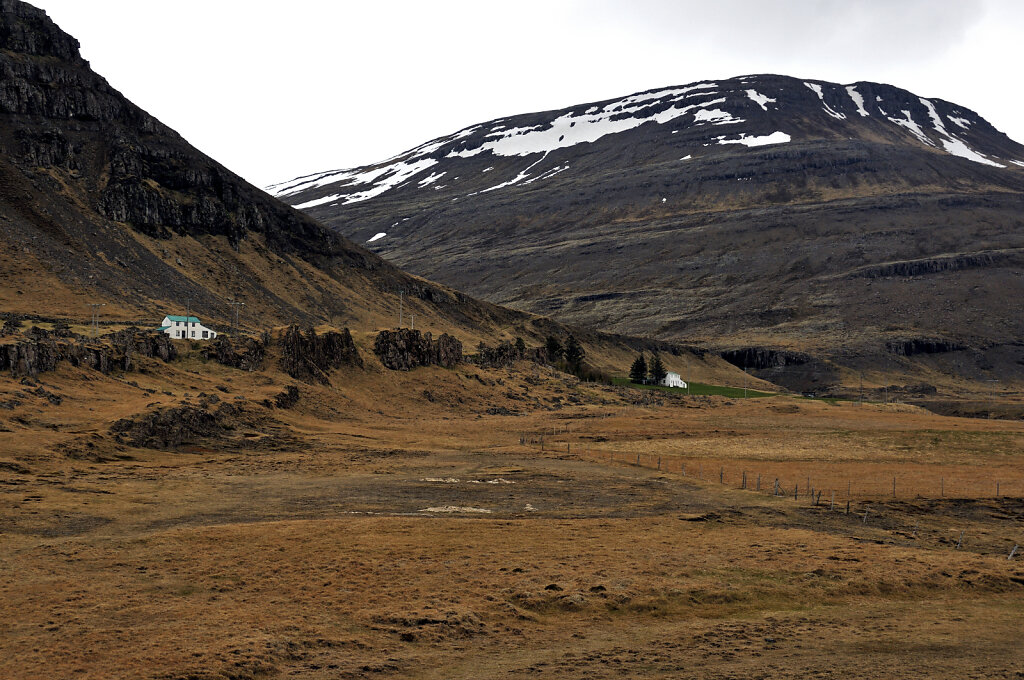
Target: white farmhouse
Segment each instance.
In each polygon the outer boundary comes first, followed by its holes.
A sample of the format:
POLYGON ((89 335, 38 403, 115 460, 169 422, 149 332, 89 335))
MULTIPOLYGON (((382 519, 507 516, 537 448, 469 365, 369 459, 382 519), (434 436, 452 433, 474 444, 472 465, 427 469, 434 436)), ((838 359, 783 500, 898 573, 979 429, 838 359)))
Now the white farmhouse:
POLYGON ((673 372, 667 372, 665 378, 660 383, 661 386, 670 387, 687 388, 687 383, 682 380, 680 374, 673 372))
POLYGON ((164 317, 160 327, 157 330, 165 333, 172 338, 179 339, 190 339, 205 340, 217 337, 216 332, 202 325, 199 319, 193 316, 175 316, 169 315, 164 317))

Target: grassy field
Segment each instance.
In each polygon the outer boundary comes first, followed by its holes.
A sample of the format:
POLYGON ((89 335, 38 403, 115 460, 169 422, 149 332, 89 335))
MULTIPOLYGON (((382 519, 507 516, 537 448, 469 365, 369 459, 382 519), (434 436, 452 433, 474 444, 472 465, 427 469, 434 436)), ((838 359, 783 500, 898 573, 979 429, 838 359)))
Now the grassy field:
POLYGON ((365 368, 336 370, 331 385, 298 384, 301 399, 289 409, 261 406, 293 381, 276 370, 273 356, 261 372, 230 369, 191 353, 176 362, 147 361, 145 372, 110 376, 66 366, 29 384, 0 378, 0 678, 235 678, 239 680, 355 678, 721 678, 892 677, 894 668, 911 677, 1015 677, 1024 667, 1019 635, 1024 567, 1007 557, 1014 544, 1024 545, 1024 423, 941 417, 913 407, 712 393, 648 403, 640 393, 581 382, 547 368, 386 371, 368 354, 365 368), (108 433, 111 421, 182 403, 197 405, 212 394, 253 416, 222 433, 162 451, 121 445, 108 433), (804 486, 842 491, 836 506, 812 503, 804 486), (790 495, 774 497, 764 488, 778 476, 790 495), (884 496, 895 475, 898 498, 884 496))

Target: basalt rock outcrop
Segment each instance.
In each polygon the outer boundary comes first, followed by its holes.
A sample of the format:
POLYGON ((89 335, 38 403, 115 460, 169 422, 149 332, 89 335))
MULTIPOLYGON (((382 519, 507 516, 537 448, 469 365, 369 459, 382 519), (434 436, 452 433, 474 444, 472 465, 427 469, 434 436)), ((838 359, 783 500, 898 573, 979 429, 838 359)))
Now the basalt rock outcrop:
POLYGON ((202 349, 202 354, 205 358, 214 360, 224 365, 247 371, 253 371, 261 368, 265 359, 267 347, 262 341, 249 337, 243 337, 233 341, 229 336, 220 335, 202 349))
POLYGON ((179 406, 160 409, 117 421, 109 428, 119 442, 140 448, 173 449, 184 445, 197 444, 208 439, 222 438, 234 429, 240 413, 239 408, 230 404, 222 404, 213 410, 186 404, 179 406))
POLYGON ((291 326, 278 338, 278 344, 281 350, 280 368, 294 378, 306 382, 318 382, 329 385, 329 376, 332 370, 345 366, 362 366, 362 361, 348 329, 319 334, 312 328, 302 331, 296 326, 291 326))
POLYGON ((12 343, 0 344, 0 372, 8 372, 13 377, 33 377, 39 374, 55 370, 62 361, 77 367, 82 366, 107 374, 115 370, 128 371, 139 370, 139 357, 156 358, 166 362, 173 361, 177 356, 177 349, 165 334, 128 329, 95 341, 59 339, 46 332, 33 334, 29 337, 12 343))
POLYGON ((402 329, 393 331, 384 330, 379 333, 374 344, 374 352, 387 369, 407 371, 417 367, 437 365, 446 368, 452 368, 463 360, 463 350, 461 342, 451 335, 443 334, 434 341, 431 333, 408 329, 402 329))

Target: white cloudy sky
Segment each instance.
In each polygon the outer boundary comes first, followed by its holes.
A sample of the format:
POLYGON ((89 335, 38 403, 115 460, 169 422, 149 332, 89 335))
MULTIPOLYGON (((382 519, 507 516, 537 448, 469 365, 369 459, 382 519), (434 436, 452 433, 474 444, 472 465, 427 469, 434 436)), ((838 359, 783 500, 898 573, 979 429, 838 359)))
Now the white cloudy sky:
POLYGON ((260 186, 312 172, 368 164, 474 123, 518 113, 559 108, 668 85, 754 73, 775 73, 847 83, 862 80, 888 82, 927 97, 946 99, 973 109, 1018 141, 1024 142, 1024 92, 1017 72, 1024 29, 1024 2, 1017 0, 521 0, 500 3, 475 0, 174 0, 31 0, 81 41, 83 55, 119 90, 227 166, 260 186))

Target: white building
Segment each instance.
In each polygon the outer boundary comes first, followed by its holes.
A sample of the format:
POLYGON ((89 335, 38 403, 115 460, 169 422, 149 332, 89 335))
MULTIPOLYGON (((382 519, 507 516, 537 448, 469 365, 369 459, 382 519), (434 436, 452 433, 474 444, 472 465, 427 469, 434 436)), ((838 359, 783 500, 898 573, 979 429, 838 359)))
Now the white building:
POLYGON ((218 337, 216 332, 202 325, 199 319, 193 316, 175 316, 169 315, 164 317, 160 327, 157 330, 165 333, 175 339, 189 339, 206 340, 218 337))
POLYGON ((687 388, 687 383, 682 380, 680 374, 673 372, 667 372, 665 378, 659 383, 661 386, 670 387, 687 388))

